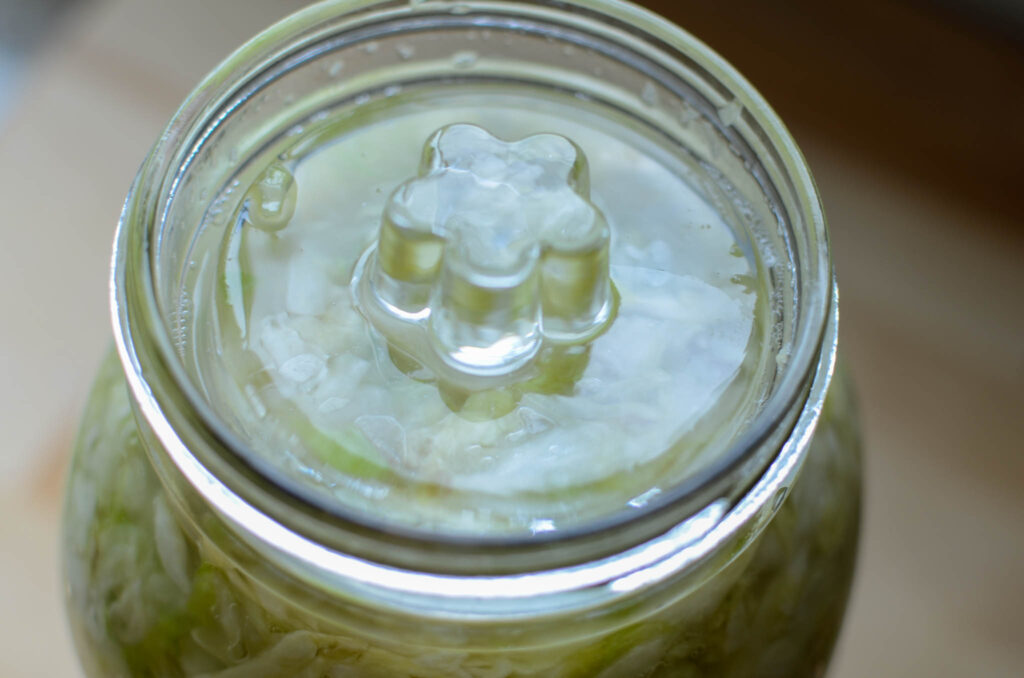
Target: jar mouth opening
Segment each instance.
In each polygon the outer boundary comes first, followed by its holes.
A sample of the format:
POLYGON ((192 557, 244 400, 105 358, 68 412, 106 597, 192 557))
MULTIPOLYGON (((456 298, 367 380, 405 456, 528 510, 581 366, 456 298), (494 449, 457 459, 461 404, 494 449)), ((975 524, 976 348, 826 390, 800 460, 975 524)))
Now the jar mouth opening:
MULTIPOLYGON (((819 363, 831 301, 832 277, 824 219, 817 191, 795 142, 759 94, 727 63, 681 29, 648 12, 617 0, 581 3, 546 0, 447 3, 359 2, 336 0, 315 5, 263 32, 226 60, 186 99, 144 164, 126 200, 115 245, 111 290, 115 337, 132 386, 146 420, 167 448, 183 441, 182 428, 191 428, 193 438, 223 452, 214 462, 246 484, 248 499, 270 489, 275 506, 283 511, 297 510, 318 521, 372 539, 377 534, 396 542, 452 552, 532 552, 571 543, 593 544, 617 530, 645 525, 634 533, 636 543, 658 536, 724 498, 747 489, 773 459, 796 425, 819 363), (545 12, 545 18, 600 22, 662 57, 658 67, 671 74, 671 64, 682 61, 706 80, 705 94, 721 97, 725 107, 709 101, 703 109, 729 138, 753 157, 771 153, 777 177, 762 168, 758 181, 766 192, 787 193, 788 209, 778 216, 792 257, 794 327, 775 387, 751 424, 727 453, 691 477, 631 513, 620 513, 555 532, 518 536, 466 536, 407 528, 351 512, 337 502, 327 505, 258 459, 239 436, 209 407, 179 357, 166 319, 169 311, 158 294, 159 260, 169 204, 178 190, 182 176, 213 130, 249 99, 238 94, 279 68, 324 41, 324 24, 335 20, 335 30, 371 30, 367 17, 378 11, 405 12, 424 22, 432 11, 466 23, 487 12, 508 16, 516 12, 545 12), (783 188, 774 184, 780 177, 789 184, 783 188)), ((223 495, 220 474, 209 469, 203 480, 212 497, 223 495)), ((188 444, 180 444, 181 454, 193 454, 188 444)), ((623 58, 636 58, 623 48, 623 58)))

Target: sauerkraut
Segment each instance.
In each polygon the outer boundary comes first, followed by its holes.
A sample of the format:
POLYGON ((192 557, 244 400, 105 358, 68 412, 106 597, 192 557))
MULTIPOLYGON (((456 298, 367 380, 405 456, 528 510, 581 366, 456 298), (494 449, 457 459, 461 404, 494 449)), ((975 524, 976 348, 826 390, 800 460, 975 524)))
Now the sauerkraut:
POLYGON ((800 479, 763 533, 699 589, 642 620, 624 626, 609 614, 603 634, 542 647, 520 647, 497 635, 490 646, 453 635, 447 644, 423 645, 408 637, 398 625, 389 637, 361 632, 357 623, 340 615, 313 614, 288 600, 284 575, 269 576, 229 557, 222 545, 232 539, 208 515, 182 513, 164 490, 136 429, 119 364, 112 355, 104 364, 88 404, 73 463, 65 513, 64 538, 68 609, 76 641, 89 677, 318 678, 581 678, 817 676, 823 672, 838 630, 851 579, 859 514, 859 446, 845 383, 840 376, 833 386, 800 479))

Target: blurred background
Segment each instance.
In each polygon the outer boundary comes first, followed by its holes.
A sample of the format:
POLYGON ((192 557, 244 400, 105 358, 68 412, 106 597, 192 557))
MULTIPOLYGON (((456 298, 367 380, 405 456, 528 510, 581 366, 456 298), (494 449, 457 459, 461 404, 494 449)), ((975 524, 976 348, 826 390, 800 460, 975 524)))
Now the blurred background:
MULTIPOLYGON (((867 455, 867 489, 861 560, 848 619, 830 676, 1020 677, 1024 663, 1024 222, 1024 0, 913 0, 877 2, 651 0, 645 3, 701 38, 742 71, 769 100, 796 136, 820 185, 831 227, 842 292, 842 344, 859 386, 867 455)), ((110 341, 106 303, 107 259, 120 204, 139 163, 178 104, 200 77, 249 35, 307 3, 292 0, 0 0, 0 425, 0 676, 79 676, 63 620, 57 565, 57 525, 63 476, 76 423, 92 373, 110 341)))

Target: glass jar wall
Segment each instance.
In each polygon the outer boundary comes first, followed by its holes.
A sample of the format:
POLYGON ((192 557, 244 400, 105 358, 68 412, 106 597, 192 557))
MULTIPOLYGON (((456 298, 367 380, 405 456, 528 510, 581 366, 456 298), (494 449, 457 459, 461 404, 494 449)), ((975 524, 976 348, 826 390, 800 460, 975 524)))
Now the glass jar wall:
MULTIPOLYGON (((330 2, 315 6, 254 39, 215 71, 187 100, 144 165, 125 205, 116 246, 112 302, 119 359, 107 358, 93 391, 78 440, 64 516, 69 615, 83 662, 90 676, 820 676, 838 632, 853 570, 859 509, 859 445, 846 380, 835 368, 837 307, 822 214, 808 171, 787 133, 758 95, 707 47, 657 17, 617 2, 330 2), (755 398, 729 422, 737 431, 707 462, 632 501, 529 534, 455 533, 394 520, 331 496, 281 467, 233 417, 222 392, 211 386, 211 367, 230 360, 208 344, 217 293, 205 261, 216 259, 249 185, 273 159, 302 157, 339 133, 372 125, 409 98, 428 98, 443 90, 487 104, 515 90, 538 101, 561 97, 631 133, 642 134, 678 161, 678 174, 730 229, 760 298, 747 369, 755 398)), ((593 191, 609 212, 613 242, 650 244, 615 206, 597 163, 593 191)), ((367 160, 378 168, 388 154, 367 160)))
POLYGON ((184 507, 176 504, 154 471, 134 419, 120 365, 112 355, 104 363, 89 402, 72 469, 65 521, 65 569, 69 590, 68 610, 79 653, 89 676, 411 676, 543 676, 552 678, 594 676, 817 676, 823 673, 840 627, 855 561, 859 505, 858 441, 846 382, 841 372, 832 387, 801 476, 759 536, 737 535, 700 570, 586 619, 570 616, 566 628, 553 632, 551 618, 523 619, 519 629, 488 628, 482 620, 423 629, 411 609, 403 613, 346 609, 349 604, 274 569, 232 535, 228 527, 191 492, 184 507))

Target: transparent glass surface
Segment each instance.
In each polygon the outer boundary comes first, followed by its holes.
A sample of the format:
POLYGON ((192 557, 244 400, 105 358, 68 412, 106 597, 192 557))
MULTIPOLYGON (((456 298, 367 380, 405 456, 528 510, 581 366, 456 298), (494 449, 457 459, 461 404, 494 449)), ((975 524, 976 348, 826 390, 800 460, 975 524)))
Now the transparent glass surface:
MULTIPOLYGON (((194 247, 195 281, 188 279, 188 340, 183 347, 207 401, 260 461, 332 509, 354 511, 403 528, 476 537, 562 532, 636 511, 725 456, 763 405, 768 285, 762 284, 744 225, 725 221, 693 185, 701 175, 692 160, 664 150, 661 136, 644 132, 632 117, 532 86, 475 82, 395 95, 376 106, 365 104, 358 126, 347 123, 350 110, 325 119, 313 142, 305 135, 264 162, 276 172, 292 167, 295 212, 286 226, 267 231, 243 184, 217 207, 233 214, 225 229, 219 213, 205 226, 224 238, 211 252, 194 247), (587 201, 570 188, 566 168, 545 177, 547 195, 524 196, 529 183, 474 179, 466 169, 441 173, 450 183, 416 174, 435 131, 456 125, 487 135, 499 150, 560 141, 566 167, 580 162, 587 201), (583 267, 581 278, 599 281, 596 309, 580 336, 548 329, 575 293, 589 300, 595 294, 575 290, 571 272, 583 267), (578 226, 556 220, 583 219, 582 243, 549 244, 578 226), (425 233, 412 227, 416 209, 444 221, 425 233), (447 205, 437 196, 457 189, 461 197, 447 205), (603 274, 587 267, 588 258, 604 265, 603 274), (533 227, 551 232, 527 236, 533 227)), ((539 166, 519 159, 513 164, 523 178, 539 166)), ((492 171, 507 160, 493 152, 487 161, 492 171)))
MULTIPOLYGON (((606 421, 591 422, 596 445, 625 431, 637 463, 672 447, 709 449, 690 464, 664 471, 665 480, 640 483, 574 514, 545 516, 556 497, 495 537, 532 539, 532 517, 566 525, 556 532, 581 534, 665 508, 664 528, 725 494, 737 498, 748 481, 730 470, 741 464, 766 466, 818 357, 831 283, 822 219, 802 163, 783 131, 765 126, 766 106, 698 42, 667 48, 659 31, 678 30, 624 5, 582 5, 569 11, 550 3, 344 3, 305 15, 312 27, 279 26, 280 47, 266 33, 216 78, 202 87, 172 126, 175 146, 158 146, 141 178, 156 192, 138 191, 126 213, 126 257, 145 251, 139 283, 153 288, 126 291, 126 325, 146 328, 189 410, 245 464, 291 496, 339 519, 422 538, 481 538, 480 530, 441 519, 423 528, 397 510, 369 511, 357 492, 337 492, 338 482, 310 482, 307 460, 322 455, 322 445, 283 454, 289 442, 261 425, 263 405, 251 405, 259 365, 236 367, 237 380, 218 380, 223 354, 234 363, 239 351, 218 351, 218 340, 230 339, 231 325, 202 321, 218 315, 211 307, 222 296, 217 254, 247 247, 226 242, 245 195, 271 162, 298 163, 298 220, 303 209, 301 168, 323 145, 361 140, 363 132, 412 111, 479 110, 479 120, 512 138, 546 128, 522 123, 528 116, 559 120, 558 131, 571 138, 608 140, 586 145, 594 170, 594 199, 613 211, 612 264, 643 264, 670 273, 698 272, 702 281, 726 273, 721 290, 739 299, 745 288, 756 290, 756 313, 736 392, 722 397, 724 412, 709 408, 703 430, 685 399, 667 393, 655 424, 668 432, 655 437, 619 425, 603 437, 596 433, 606 421), (602 158, 601 151, 627 141, 642 149, 641 158, 668 166, 680 187, 667 185, 664 200, 688 190, 715 218, 643 214, 660 203, 650 195, 650 179, 633 188, 614 184, 614 158, 602 158), (704 226, 728 233, 745 268, 711 267, 700 239, 704 226), (651 488, 661 492, 650 501, 629 502, 651 488), (144 309, 133 308, 131 295, 145 292, 144 309), (132 315, 156 312, 152 320, 132 315)), ((387 193, 415 172, 400 152, 382 153, 380 140, 363 148, 339 174, 366 193, 334 228, 331 267, 343 276, 376 232, 360 221, 379 223, 387 193)), ((473 482, 471 492, 459 492, 446 513, 453 516, 496 501, 473 482)), ((408 483, 367 481, 364 495, 385 490, 417 496, 434 485, 429 478, 408 483)), ((414 135, 395 133, 404 154, 414 157, 436 127, 428 125, 414 135)), ((231 306, 236 317, 246 305, 246 284, 240 282, 227 292, 244 300, 231 306)), ((389 437, 365 427, 346 448, 363 447, 361 438, 389 437)), ((593 342, 598 349, 624 322, 593 342)), ((309 439, 318 438, 325 426, 314 423, 309 439)), ((437 125, 461 121, 437 115, 437 125)), ((305 270, 322 264, 298 261, 305 270)), ((287 241, 288 227, 276 236, 287 241)))
POLYGON ((90 678, 158 676, 417 678, 511 678, 516 677, 577 678, 821 676, 825 668, 842 619, 855 561, 860 497, 859 441, 847 380, 841 371, 833 384, 801 475, 767 527, 752 541, 739 534, 697 571, 638 596, 624 605, 590 611, 589 618, 559 618, 558 612, 520 620, 513 628, 490 626, 485 618, 435 626, 418 620, 414 608, 403 614, 385 614, 362 601, 341 600, 282 575, 236 538, 193 492, 186 506, 178 506, 157 476, 145 451, 146 434, 136 428, 119 363, 110 355, 91 394, 75 454, 66 508, 64 544, 69 616, 80 656, 90 678))
MULTIPOLYGON (((69 619, 88 676, 434 678, 726 676, 821 676, 838 632, 852 576, 859 518, 859 444, 847 378, 836 366, 837 302, 821 205, 801 154, 770 108, 734 70, 695 39, 653 15, 614 0, 497 2, 424 0, 320 3, 261 34, 214 71, 185 102, 146 160, 126 201, 115 248, 112 302, 118 358, 106 360, 90 398, 76 447, 64 517, 64 559, 69 619), (752 300, 746 352, 732 384, 703 418, 670 406, 653 418, 668 434, 628 449, 615 435, 597 436, 612 453, 641 454, 682 442, 701 452, 677 466, 615 473, 575 504, 553 490, 494 503, 494 487, 472 485, 437 500, 436 484, 388 480, 397 507, 433 507, 438 520, 418 522, 385 504, 361 503, 315 475, 317 458, 350 479, 367 470, 349 455, 361 441, 311 445, 297 463, 282 463, 277 429, 320 444, 325 424, 264 427, 250 392, 256 374, 239 349, 253 315, 254 282, 239 262, 288 239, 289 218, 305 222, 303 162, 409 109, 440 117, 411 136, 419 147, 439 125, 484 122, 511 140, 551 130, 579 140, 591 158, 590 197, 610 222, 611 283, 625 289, 622 263, 659 266, 666 277, 707 265, 697 230, 658 216, 632 225, 630 202, 661 203, 613 172, 616 143, 664 160, 683 189, 712 214, 726 242, 721 254, 739 267, 721 288, 752 300), (491 524, 450 519, 487 503, 525 519, 491 524), (237 236, 244 214, 256 225, 246 246, 237 236), (560 122, 528 123, 533 113, 560 122)), ((366 214, 345 210, 375 227, 340 229, 311 258, 268 278, 300 282, 288 313, 310 317, 322 289, 302 277, 310 269, 333 266, 336 279, 356 282, 392 188, 416 175, 415 162, 388 151, 388 134, 367 137, 366 164, 343 168, 344 182, 366 196, 366 214)), ((508 404, 471 384, 442 405, 490 421, 508 404)), ((380 279, 384 297, 413 308, 420 292, 380 279)), ((546 372, 542 360, 534 384, 557 391, 573 366, 546 372)), ((419 279, 390 258, 384 267, 392 280, 419 279)), ((384 356, 402 379, 417 371, 393 355, 384 356)), ((609 331, 594 338, 594 351, 607 344, 609 331)))

